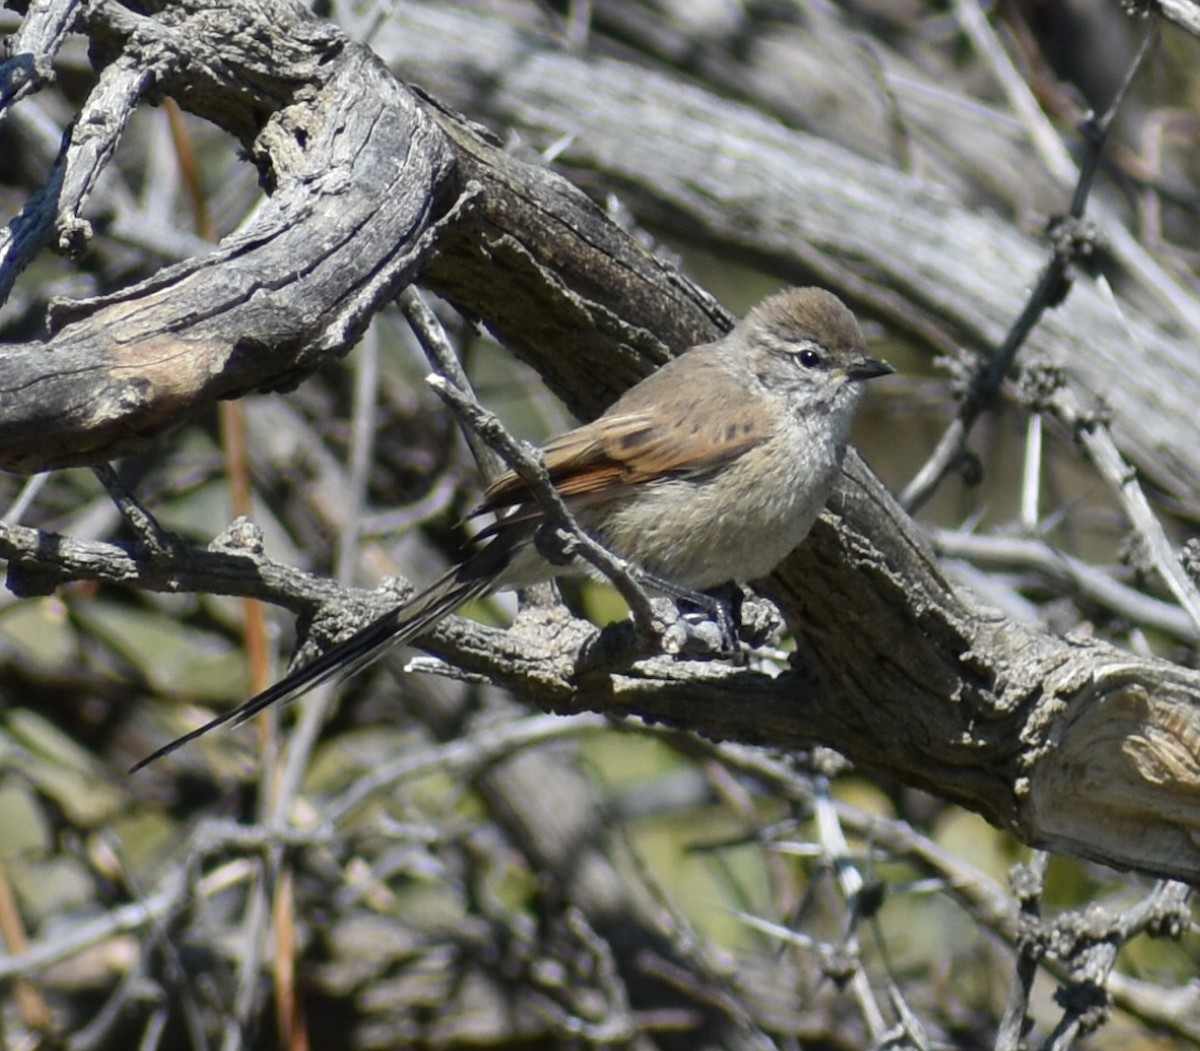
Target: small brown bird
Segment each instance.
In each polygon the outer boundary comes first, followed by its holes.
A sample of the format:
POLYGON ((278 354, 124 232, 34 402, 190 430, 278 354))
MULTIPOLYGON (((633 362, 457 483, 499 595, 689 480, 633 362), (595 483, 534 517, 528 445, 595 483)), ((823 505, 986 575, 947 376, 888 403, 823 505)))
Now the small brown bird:
MULTIPOLYGON (((764 299, 724 338, 688 350, 630 389, 604 415, 547 443, 543 450, 548 475, 583 530, 672 593, 702 591, 731 581, 746 582, 766 575, 804 538, 826 501, 840 467, 865 380, 892 373, 892 366, 868 356, 855 318, 836 296, 817 288, 788 289, 764 299)), ((387 613, 252 699, 155 751, 131 769, 137 770, 225 722, 241 723, 274 702, 292 700, 321 682, 354 674, 393 647, 410 642, 465 603, 492 591, 525 586, 565 574, 587 572, 583 563, 551 564, 533 543, 542 512, 518 476, 508 471, 491 485, 477 513, 514 509, 481 533, 487 544, 408 602, 387 613)))

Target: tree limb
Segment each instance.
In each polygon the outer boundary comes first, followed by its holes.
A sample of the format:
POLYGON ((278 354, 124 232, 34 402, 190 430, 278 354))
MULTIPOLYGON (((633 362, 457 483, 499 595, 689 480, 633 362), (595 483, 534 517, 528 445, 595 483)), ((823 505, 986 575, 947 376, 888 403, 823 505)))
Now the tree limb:
MULTIPOLYGON (((717 334, 729 319, 712 301, 618 228, 579 191, 548 171, 513 159, 451 114, 394 83, 369 54, 302 17, 292 5, 266 0, 253 9, 293 42, 289 56, 232 49, 202 0, 190 0, 147 22, 110 3, 91 8, 91 30, 112 48, 163 44, 213 56, 212 81, 182 93, 179 101, 242 136, 273 194, 253 224, 205 258, 174 267, 116 295, 55 310, 50 341, 4 349, 0 401, 0 464, 25 470, 94 460, 142 446, 161 430, 219 397, 295 384, 327 355, 346 352, 374 310, 415 277, 485 322, 576 408, 591 415, 666 353, 717 334)), ((1162 661, 1133 657, 1099 641, 1052 637, 1014 624, 951 587, 913 524, 859 459, 852 457, 827 513, 810 538, 761 588, 782 606, 804 657, 778 677, 717 665, 645 663, 623 671, 588 666, 575 639, 564 647, 476 629, 456 637, 449 625, 434 632, 429 648, 549 709, 637 714, 714 736, 791 748, 822 741, 872 771, 894 775, 975 809, 1027 841, 1139 870, 1194 880, 1199 867, 1200 675, 1162 661)), ((250 557, 199 556, 200 573, 140 564, 136 552, 80 550, 65 538, 8 529, 4 554, 20 569, 34 565, 54 579, 120 579, 146 586, 258 595, 299 609, 341 598, 250 557)), ((824 222, 855 186, 874 201, 885 182, 896 197, 962 225, 969 218, 917 184, 882 173, 758 118, 746 143, 754 156, 796 165, 810 149, 826 165, 824 222)), ((1113 336, 1087 296, 1077 294, 1044 338, 1094 335, 1089 360, 1113 353, 1113 336)), ((704 186, 701 156, 678 154, 679 197, 717 223, 734 207, 704 186)), ((993 221, 978 219, 1015 274, 1032 271, 1034 247, 993 221)), ((979 332, 995 327, 996 302, 964 283, 952 293, 979 332)), ((713 101, 696 95, 686 125, 705 130, 717 120, 713 101)), ((979 274, 958 255, 976 243, 962 227, 945 264, 979 274)), ((1124 431, 1128 438, 1153 414, 1143 412, 1124 431)), ((1148 345, 1163 347, 1162 333, 1147 330, 1148 345)), ((172 91, 169 67, 155 90, 172 91)), ((1188 395, 1182 381, 1162 398, 1188 395)), ((785 222, 780 237, 804 234, 785 222)))

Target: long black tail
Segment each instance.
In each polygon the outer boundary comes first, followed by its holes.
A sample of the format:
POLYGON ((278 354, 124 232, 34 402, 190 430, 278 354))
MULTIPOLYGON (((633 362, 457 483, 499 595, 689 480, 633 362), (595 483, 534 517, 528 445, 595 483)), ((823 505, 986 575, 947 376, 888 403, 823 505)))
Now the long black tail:
POLYGON ((386 613, 307 664, 291 672, 278 682, 240 705, 161 747, 132 766, 129 772, 133 773, 225 723, 238 726, 272 704, 293 701, 319 684, 348 677, 378 659, 390 648, 408 643, 467 602, 492 590, 493 578, 489 575, 464 574, 463 567, 455 567, 412 600, 386 613))

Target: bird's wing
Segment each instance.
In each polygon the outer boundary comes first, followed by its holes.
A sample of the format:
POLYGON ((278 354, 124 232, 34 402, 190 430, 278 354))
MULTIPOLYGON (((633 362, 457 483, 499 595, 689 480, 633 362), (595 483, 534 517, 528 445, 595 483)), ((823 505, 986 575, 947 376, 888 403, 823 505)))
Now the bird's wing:
MULTIPOLYGON (((731 413, 724 411, 718 416, 707 397, 681 411, 616 411, 550 441, 542 448, 548 473, 556 489, 566 498, 603 498, 627 487, 665 477, 680 477, 707 471, 732 461, 770 436, 770 418, 752 404, 731 413)), ((528 502, 529 490, 511 470, 502 475, 489 488, 477 512, 481 513, 528 502)))

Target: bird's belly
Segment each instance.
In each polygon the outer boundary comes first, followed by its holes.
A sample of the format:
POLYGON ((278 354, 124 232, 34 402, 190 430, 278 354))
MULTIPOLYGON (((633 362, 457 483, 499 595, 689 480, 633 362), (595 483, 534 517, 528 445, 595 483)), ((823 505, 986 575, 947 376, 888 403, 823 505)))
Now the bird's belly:
MULTIPOLYGON (((791 480, 774 479, 772 485, 731 487, 726 478, 714 481, 669 479, 642 487, 636 497, 604 510, 604 527, 594 532, 617 555, 635 562, 649 574, 682 587, 700 591, 732 580, 749 581, 768 574, 806 535, 824 503, 828 486, 812 484, 811 477, 805 485, 788 484, 791 480)), ((581 517, 586 528, 596 526, 585 512, 581 517)))

